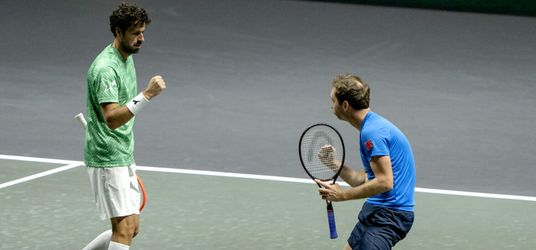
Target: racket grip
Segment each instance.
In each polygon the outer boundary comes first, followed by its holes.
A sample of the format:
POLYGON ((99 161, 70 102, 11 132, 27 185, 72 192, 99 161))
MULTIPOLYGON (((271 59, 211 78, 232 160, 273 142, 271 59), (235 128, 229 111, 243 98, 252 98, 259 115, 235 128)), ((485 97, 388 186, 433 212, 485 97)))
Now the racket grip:
POLYGON ((329 202, 327 206, 327 211, 328 219, 330 234, 330 239, 335 239, 338 237, 336 227, 334 212, 333 207, 331 202, 329 202))
POLYGON ((74 117, 76 121, 80 123, 80 124, 85 130, 87 127, 87 121, 85 119, 83 114, 81 113, 78 114, 74 117))

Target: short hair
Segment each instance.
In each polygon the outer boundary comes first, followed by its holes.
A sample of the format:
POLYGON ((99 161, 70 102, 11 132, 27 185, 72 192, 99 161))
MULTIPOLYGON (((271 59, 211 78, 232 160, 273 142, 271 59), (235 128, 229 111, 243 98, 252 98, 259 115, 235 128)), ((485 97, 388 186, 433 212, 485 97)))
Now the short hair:
POLYGON ((349 103, 352 108, 357 110, 369 108, 370 100, 370 89, 368 85, 359 77, 354 75, 348 74, 339 74, 332 82, 332 86, 335 90, 334 92, 335 96, 340 104, 345 101, 349 103))
POLYGON ((115 29, 119 27, 121 31, 124 32, 129 28, 133 26, 137 25, 141 23, 145 24, 149 24, 151 21, 147 13, 144 9, 133 4, 122 3, 115 9, 110 17, 110 28, 112 33, 116 36, 115 29))

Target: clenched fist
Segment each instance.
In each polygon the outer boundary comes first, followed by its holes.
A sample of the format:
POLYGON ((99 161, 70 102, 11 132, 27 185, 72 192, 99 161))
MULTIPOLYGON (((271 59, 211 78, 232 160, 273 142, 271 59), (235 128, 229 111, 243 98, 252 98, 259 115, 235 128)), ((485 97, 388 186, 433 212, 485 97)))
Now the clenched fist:
POLYGON ((336 151, 334 147, 331 145, 323 145, 318 153, 318 157, 322 163, 334 171, 338 171, 340 167, 340 161, 339 163, 335 160, 335 156, 334 155, 336 151))
POLYGON ((158 95, 166 88, 166 85, 164 79, 160 76, 158 75, 151 78, 146 88, 143 92, 144 96, 149 100, 158 95))

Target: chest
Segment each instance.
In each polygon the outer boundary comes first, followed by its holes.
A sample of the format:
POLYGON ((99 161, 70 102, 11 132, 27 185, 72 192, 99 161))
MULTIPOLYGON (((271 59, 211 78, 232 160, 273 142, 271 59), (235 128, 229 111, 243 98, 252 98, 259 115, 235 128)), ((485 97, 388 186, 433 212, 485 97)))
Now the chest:
POLYGON ((136 72, 133 63, 127 63, 120 65, 116 72, 116 78, 118 94, 119 101, 122 103, 126 103, 131 99, 137 94, 137 85, 136 72))

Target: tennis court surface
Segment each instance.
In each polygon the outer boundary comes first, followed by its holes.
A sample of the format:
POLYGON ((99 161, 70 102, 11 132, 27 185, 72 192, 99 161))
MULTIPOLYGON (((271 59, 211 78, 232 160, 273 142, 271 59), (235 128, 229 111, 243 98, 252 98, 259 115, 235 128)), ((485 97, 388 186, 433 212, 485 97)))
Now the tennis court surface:
MULTIPOLYGON (((144 180, 148 195, 148 203, 141 217, 141 232, 132 247, 136 249, 341 249, 353 226, 362 201, 334 203, 339 239, 329 240, 324 201, 316 196, 316 185, 306 179, 139 166, 138 173, 144 180)), ((0 194, 1 206, 0 249, 80 249, 99 233, 109 228, 109 222, 99 220, 93 203, 86 171, 81 162, 73 161, 0 155, 0 194)), ((533 229, 536 219, 536 197, 520 196, 502 196, 471 193, 448 194, 445 190, 419 189, 416 195, 416 221, 412 230, 406 239, 398 244, 394 249, 532 249, 536 244, 533 229)))

